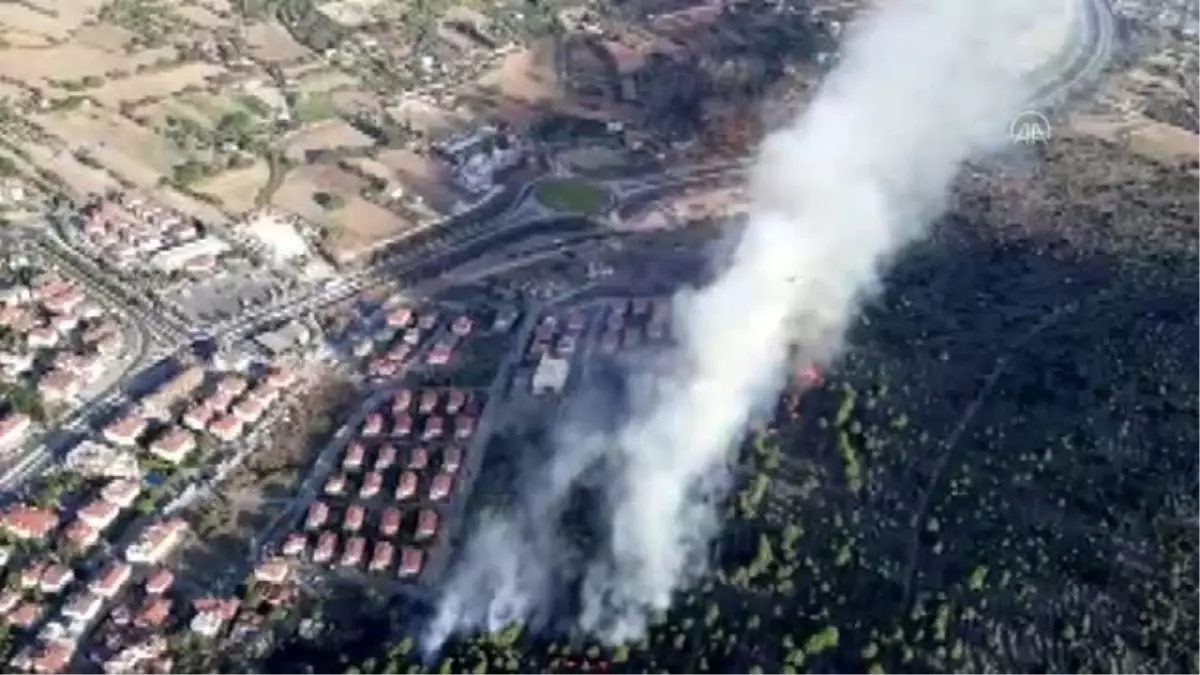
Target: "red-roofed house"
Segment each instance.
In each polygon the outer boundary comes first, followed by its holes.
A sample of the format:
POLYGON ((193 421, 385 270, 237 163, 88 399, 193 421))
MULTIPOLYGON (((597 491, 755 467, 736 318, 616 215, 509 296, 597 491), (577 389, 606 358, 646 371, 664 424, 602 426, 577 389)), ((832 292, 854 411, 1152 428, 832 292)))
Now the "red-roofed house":
POLYGON ((74 656, 76 646, 74 642, 66 639, 53 639, 44 642, 34 655, 31 665, 31 671, 40 675, 47 675, 66 672, 74 656))
POLYGON ((9 624, 20 628, 27 629, 31 627, 41 618, 44 608, 40 603, 31 601, 25 601, 20 604, 5 617, 9 624))
POLYGON ((450 445, 443 448, 441 467, 442 472, 449 474, 456 474, 461 465, 463 457, 463 451, 461 447, 457 445, 450 445))
POLYGON ((147 426, 147 420, 139 414, 132 413, 107 426, 103 432, 104 438, 114 445, 128 447, 136 445, 138 437, 144 432, 147 426))
POLYGON ((179 518, 173 518, 166 521, 156 523, 146 528, 135 542, 126 549, 125 556, 128 561, 134 563, 159 563, 174 547, 181 540, 186 529, 186 523, 179 518))
POLYGON ((364 462, 366 449, 360 442, 352 441, 348 445, 345 457, 343 461, 343 468, 347 470, 356 470, 362 467, 364 462))
POLYGON ((365 474, 359 493, 360 497, 365 499, 370 498, 378 494, 381 490, 383 483, 383 474, 378 471, 373 471, 365 474))
POLYGON ((394 547, 390 542, 384 541, 378 541, 374 544, 372 556, 369 566, 369 571, 377 571, 386 570, 391 564, 394 554, 394 547))
POLYGON ((400 474, 395 494, 395 500, 400 501, 411 498, 416 492, 418 484, 418 476, 412 471, 406 471, 400 474))
POLYGON ((429 441, 439 439, 443 434, 445 425, 444 418, 439 415, 431 415, 426 419, 422 436, 422 440, 429 441))
POLYGON ((379 450, 374 465, 375 471, 382 471, 394 465, 396 460, 397 451, 394 446, 385 444, 379 450))
POLYGON ((239 438, 243 431, 243 421, 239 418, 233 415, 226 415, 222 414, 217 416, 208 423, 208 431, 215 437, 224 442, 231 442, 239 438))
POLYGON ((39 583, 39 587, 42 592, 48 594, 56 594, 62 591, 75 577, 74 571, 68 567, 57 563, 49 565, 44 569, 39 583))
POLYGON ((438 501, 444 499, 450 495, 453 487, 453 478, 450 474, 440 473, 431 480, 428 496, 431 501, 438 501))
POLYGON ((330 531, 325 531, 319 536, 313 555, 313 562, 319 564, 324 564, 329 562, 332 558, 336 550, 338 542, 338 538, 336 534, 330 531))
POLYGON ((179 464, 196 446, 196 441, 191 433, 184 429, 177 427, 167 432, 151 445, 150 453, 172 464, 179 464))
POLYGON ((85 551, 89 549, 97 543, 100 537, 100 532, 96 529, 85 523, 79 520, 76 520, 66 529, 65 536, 69 545, 78 551, 85 551))
POLYGON ((257 566, 254 572, 255 580, 263 583, 278 584, 283 583, 288 577, 290 573, 290 566, 285 560, 279 559, 274 559, 265 561, 257 566))
POLYGON ((325 525, 328 520, 329 514, 329 507, 323 502, 319 501, 315 501, 310 504, 306 521, 306 527, 310 529, 317 529, 325 525))
POLYGON ((401 513, 396 507, 388 507, 383 511, 380 522, 379 530, 381 535, 387 537, 393 536, 398 532, 401 522, 401 513))
POLYGON ((120 561, 113 561, 104 567, 99 575, 90 585, 90 591, 102 597, 111 599, 121 590, 131 577, 133 569, 130 564, 120 561))
POLYGON ((426 359, 427 364, 433 366, 447 365, 453 356, 455 344, 450 341, 443 340, 436 343, 430 350, 426 359))
POLYGON ((253 424, 259 421, 264 414, 267 408, 267 404, 264 398, 254 395, 249 395, 234 406, 233 413, 237 418, 248 424, 253 424))
POLYGON ((332 496, 339 496, 345 492, 347 478, 344 473, 339 473, 331 476, 327 481, 324 488, 325 493, 332 496))
POLYGON ((458 413, 466 403, 467 397, 466 393, 460 389, 452 389, 448 392, 445 409, 447 414, 453 415, 458 413))
POLYGON ((437 512, 431 509, 424 509, 419 512, 416 534, 416 539, 429 539, 436 535, 439 525, 439 517, 437 512))
POLYGON ((403 547, 401 551, 400 562, 398 573, 399 578, 410 578, 419 575, 422 569, 424 556, 421 550, 411 547, 403 547))
POLYGON ((294 532, 289 534, 281 547, 281 551, 282 555, 291 557, 303 555, 307 547, 307 537, 302 533, 298 532, 294 532))
POLYGON ((108 483, 101 491, 101 497, 106 501, 123 508, 127 508, 131 506, 139 495, 141 490, 140 486, 136 481, 127 479, 115 479, 108 483))
POLYGON ((51 348, 57 345, 61 335, 49 325, 35 328, 27 333, 26 338, 26 344, 31 349, 46 349, 51 348))
POLYGON ((396 438, 404 438, 411 434, 413 425, 411 416, 406 412, 396 415, 391 435, 396 438))
POLYGON ((148 577, 145 583, 145 592, 150 595, 156 595, 164 593, 172 587, 174 580, 174 575, 168 568, 160 568, 148 577))
POLYGON ((457 439, 464 440, 469 438, 474 434, 476 423, 475 417, 464 414, 460 414, 455 419, 455 436, 457 439))
POLYGON ((105 530, 116 520, 120 512, 120 507, 101 498, 93 501, 82 508, 77 515, 79 520, 99 531, 105 530))
POLYGON ((20 539, 43 539, 51 533, 59 524, 59 517, 52 511, 47 510, 21 504, 16 504, 4 510, 0 515, 0 526, 7 532, 20 539))
POLYGON ((439 395, 437 391, 432 389, 423 390, 418 405, 418 413, 425 415, 432 413, 436 409, 439 399, 439 395))
POLYGON ((236 598, 229 598, 221 599, 210 597, 196 599, 193 604, 196 614, 190 622, 191 630, 207 637, 215 637, 227 623, 235 617, 240 606, 240 600, 236 598))
POLYGON ((407 307, 401 307, 395 309, 388 313, 387 318, 387 325, 391 327, 401 328, 406 327, 412 322, 413 312, 411 308, 407 307))
POLYGON ((402 389, 395 394, 392 401, 392 412, 396 414, 408 411, 412 403, 412 392, 407 389, 402 389))
POLYGON ((348 532, 356 532, 361 529, 365 516, 365 510, 363 506, 358 504, 353 504, 347 508, 343 523, 343 529, 348 532))
POLYGON ((24 440, 25 437, 31 427, 32 421, 30 417, 22 413, 13 412, 6 415, 0 419, 0 447, 6 448, 11 447, 24 440))
POLYGON ((215 413, 214 409, 206 403, 198 403, 190 408, 184 415, 182 419, 183 425, 195 431, 200 431, 205 430, 212 419, 215 413))
POLYGON ((428 450, 424 447, 417 447, 410 452, 408 468, 417 471, 427 468, 429 464, 429 455, 428 450))
POLYGON ((469 316, 461 315, 451 323, 451 332, 456 336, 460 337, 465 337, 471 333, 473 329, 473 321, 469 316))
POLYGON ((362 426, 361 435, 368 438, 377 436, 382 432, 383 422, 383 416, 377 412, 372 412, 367 415, 362 426))
POLYGON ((354 567, 359 565, 362 560, 365 548, 365 540, 359 536, 355 536, 350 538, 347 542, 340 561, 341 566, 346 567, 354 567))
POLYGON ((150 596, 143 605, 134 620, 134 625, 140 628, 160 628, 169 617, 173 602, 170 598, 163 596, 150 596))

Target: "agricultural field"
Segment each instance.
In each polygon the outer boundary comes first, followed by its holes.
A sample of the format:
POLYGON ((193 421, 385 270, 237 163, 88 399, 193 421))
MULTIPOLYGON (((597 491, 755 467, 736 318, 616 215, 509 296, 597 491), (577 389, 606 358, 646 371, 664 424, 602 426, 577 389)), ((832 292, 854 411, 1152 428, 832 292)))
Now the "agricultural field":
POLYGON ((172 67, 167 67, 108 82, 103 85, 87 92, 105 107, 116 107, 123 103, 141 100, 147 97, 163 97, 170 96, 187 88, 206 85, 209 79, 223 72, 223 68, 210 63, 187 63, 172 67))
POLYGON ((248 212, 255 208, 260 193, 268 183, 270 172, 267 161, 257 160, 251 165, 243 168, 231 169, 196 183, 193 189, 197 192, 214 198, 224 210, 232 214, 240 214, 248 212))
POLYGON ((307 152, 315 150, 332 150, 340 148, 365 148, 374 145, 374 140, 343 120, 334 119, 313 124, 297 131, 284 140, 287 156, 298 161, 303 159, 307 152))

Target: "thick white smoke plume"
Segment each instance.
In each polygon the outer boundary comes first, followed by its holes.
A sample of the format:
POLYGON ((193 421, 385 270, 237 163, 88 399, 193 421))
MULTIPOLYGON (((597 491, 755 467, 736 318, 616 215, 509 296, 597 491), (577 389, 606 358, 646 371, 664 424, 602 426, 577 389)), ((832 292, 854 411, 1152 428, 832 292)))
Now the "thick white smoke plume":
POLYGON ((1030 92, 1012 64, 1026 62, 1012 51, 1020 35, 1036 25, 1046 0, 889 0, 855 28, 846 43, 840 64, 827 78, 814 101, 792 125, 767 137, 752 174, 750 218, 726 267, 708 287, 677 297, 674 309, 679 346, 639 383, 633 414, 613 433, 564 433, 556 452, 531 480, 510 513, 494 516, 475 531, 443 590, 437 615, 426 634, 426 649, 435 649, 453 632, 496 629, 513 620, 538 621, 567 603, 578 628, 613 642, 641 634, 648 611, 668 607, 673 594, 704 570, 707 546, 720 528, 713 500, 724 495, 728 458, 741 439, 750 417, 776 397, 786 375, 790 348, 814 363, 833 359, 860 302, 873 291, 881 267, 936 216, 959 165, 973 154, 1006 139, 1007 125, 1030 92), (605 475, 601 553, 579 560, 555 527, 574 483, 598 471, 605 475))

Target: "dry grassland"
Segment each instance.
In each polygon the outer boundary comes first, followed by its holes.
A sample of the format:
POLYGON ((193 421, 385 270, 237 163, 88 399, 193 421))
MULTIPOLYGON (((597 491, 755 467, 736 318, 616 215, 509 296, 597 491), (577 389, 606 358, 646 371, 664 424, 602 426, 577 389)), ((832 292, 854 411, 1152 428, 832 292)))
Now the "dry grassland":
POLYGON ((347 263, 411 231, 413 224, 385 209, 362 199, 358 194, 364 183, 361 179, 333 166, 309 165, 292 171, 274 195, 272 206, 323 226, 327 233, 322 245, 334 259, 341 263, 347 263), (314 193, 319 191, 339 195, 346 203, 339 209, 326 211, 313 200, 314 193))
POLYGON ((305 47, 294 40, 284 27, 272 22, 255 24, 246 30, 246 38, 250 54, 254 59, 275 64, 286 63, 309 56, 311 52, 305 47))
POLYGON ((255 208, 255 199, 262 188, 266 185, 269 175, 269 170, 266 162, 259 160, 255 164, 245 168, 230 170, 204 180, 195 186, 196 192, 218 198, 226 211, 236 214, 244 213, 255 208))
POLYGON ((170 96, 192 85, 203 85, 208 78, 223 72, 223 68, 214 64, 193 62, 155 72, 140 74, 124 79, 111 81, 89 93, 106 106, 115 107, 126 101, 136 101, 149 96, 170 96))
POLYGON ((143 51, 132 55, 104 50, 96 47, 78 43, 69 43, 43 49, 0 49, 0 72, 27 85, 45 87, 50 80, 76 80, 89 76, 103 77, 110 71, 123 69, 132 72, 140 65, 152 65, 160 59, 172 55, 175 51, 170 48, 143 51))
POLYGON ((102 6, 104 0, 77 0, 69 2, 43 0, 18 3, 3 3, 0 7, 0 34, 13 46, 42 46, 70 38, 73 32, 79 29, 82 23, 102 6))
POLYGON ((79 44, 91 47, 115 54, 124 54, 123 49, 136 35, 132 32, 119 26, 108 24, 99 23, 80 27, 73 35, 71 39, 73 44, 79 44))
POLYGON ((306 151, 317 149, 330 149, 344 147, 368 147, 373 145, 373 140, 342 119, 323 121, 298 130, 285 141, 286 152, 289 158, 301 161, 306 151))
POLYGON ((37 121, 51 132, 65 141, 72 150, 84 149, 106 167, 139 184, 154 184, 171 169, 177 158, 166 139, 123 118, 113 112, 99 109, 87 109, 63 113, 57 113, 39 117, 37 121))

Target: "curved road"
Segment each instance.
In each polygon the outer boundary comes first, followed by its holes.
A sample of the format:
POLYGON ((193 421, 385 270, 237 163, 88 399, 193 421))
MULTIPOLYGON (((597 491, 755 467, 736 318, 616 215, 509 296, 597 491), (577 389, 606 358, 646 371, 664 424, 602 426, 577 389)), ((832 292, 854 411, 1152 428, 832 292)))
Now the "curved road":
MULTIPOLYGON (((342 301, 359 292, 363 286, 388 278, 416 281, 445 273, 471 254, 494 246, 500 238, 531 236, 530 223, 511 220, 538 182, 534 182, 502 193, 430 233, 414 247, 410 244, 391 252, 369 268, 350 276, 342 286, 294 298, 211 327, 212 337, 219 338, 250 332, 266 324, 342 301)), ((1086 81, 1095 77, 1110 57, 1115 30, 1114 19, 1108 0, 1081 0, 1083 21, 1066 65, 1059 67, 1058 59, 1044 68, 1054 70, 1029 100, 1030 108, 1049 108, 1086 81)), ((113 285, 90 260, 87 264, 61 241, 38 242, 44 253, 88 279, 105 299, 124 309, 135 321, 139 339, 133 358, 121 373, 122 377, 143 362, 156 340, 176 349, 186 343, 180 327, 155 316, 123 288, 113 285)), ((656 175, 610 181, 605 184, 622 204, 652 201, 662 193, 685 185, 739 177, 749 162, 749 158, 656 175)), ((0 477, 0 489, 11 489, 29 476, 43 469, 55 457, 43 443, 25 452, 15 467, 0 477)), ((68 428, 87 418, 98 404, 112 401, 121 384, 120 378, 65 419, 59 426, 68 428)), ((541 229, 533 222, 533 230, 541 229)))

